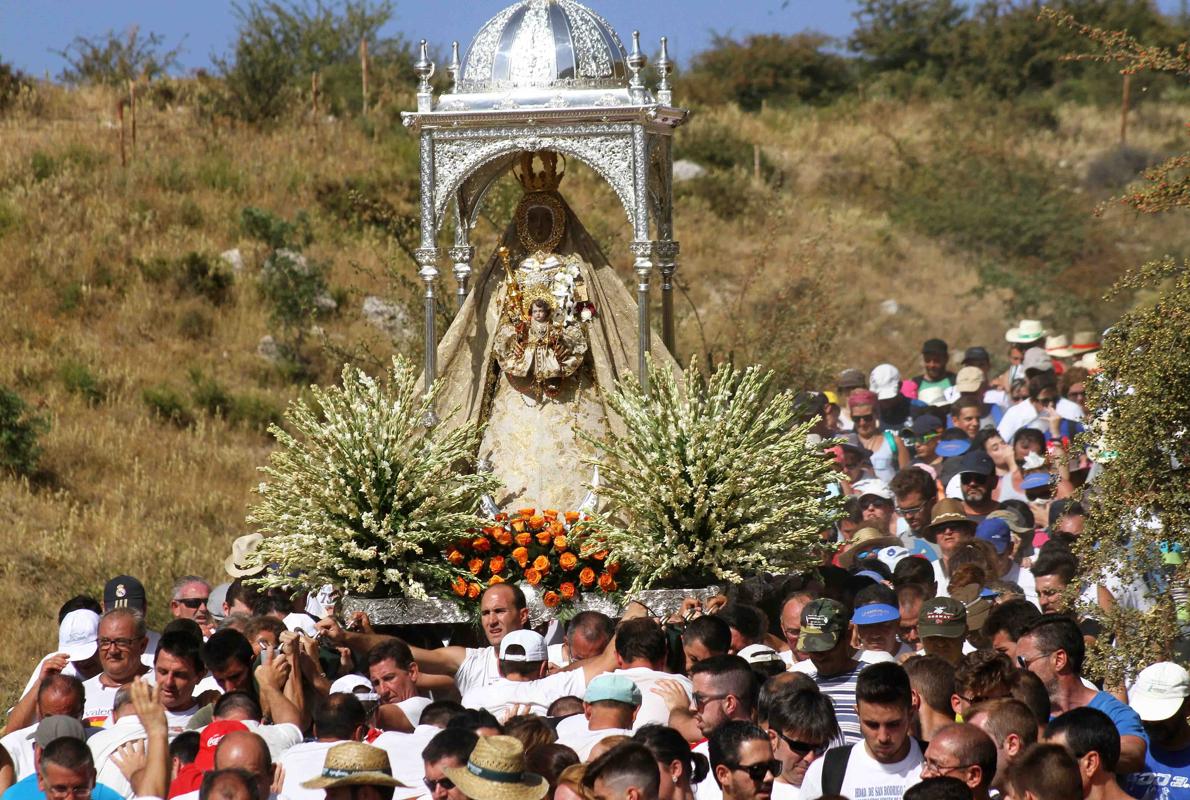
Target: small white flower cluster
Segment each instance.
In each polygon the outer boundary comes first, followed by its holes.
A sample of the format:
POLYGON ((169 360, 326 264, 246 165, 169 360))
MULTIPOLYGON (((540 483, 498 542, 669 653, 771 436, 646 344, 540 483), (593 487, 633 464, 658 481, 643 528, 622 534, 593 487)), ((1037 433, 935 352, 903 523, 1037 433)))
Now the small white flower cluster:
POLYGON ((270 478, 259 486, 260 501, 251 508, 247 521, 267 536, 253 556, 259 564, 278 564, 262 581, 264 585, 293 584, 292 573, 301 573, 303 583, 313 586, 330 583, 349 593, 369 594, 378 590, 416 598, 448 593, 452 573, 439 551, 480 522, 475 512, 482 496, 495 490, 490 475, 461 473, 456 465, 471 462, 480 437, 474 425, 462 425, 444 433, 441 426, 426 432, 421 423, 432 406, 433 396, 419 396, 417 371, 407 362, 397 357, 384 383, 357 370, 343 369, 341 386, 311 388, 312 401, 300 399, 289 405, 285 417, 294 434, 275 426, 271 430, 279 445, 262 471, 270 478))
POLYGON ((681 387, 668 369, 651 369, 651 393, 646 397, 639 384, 630 379, 609 396, 609 404, 623 419, 627 432, 594 444, 602 451, 600 492, 612 511, 595 516, 588 533, 601 536, 611 549, 609 559, 631 565, 637 576, 633 590, 675 580, 740 582, 747 574, 792 572, 812 565, 820 531, 830 526, 841 513, 839 502, 827 498, 827 485, 836 478, 833 462, 818 448, 807 444, 808 425, 796 424, 794 396, 787 391, 770 398, 771 373, 756 367, 739 372, 722 365, 706 380, 692 361, 681 387))

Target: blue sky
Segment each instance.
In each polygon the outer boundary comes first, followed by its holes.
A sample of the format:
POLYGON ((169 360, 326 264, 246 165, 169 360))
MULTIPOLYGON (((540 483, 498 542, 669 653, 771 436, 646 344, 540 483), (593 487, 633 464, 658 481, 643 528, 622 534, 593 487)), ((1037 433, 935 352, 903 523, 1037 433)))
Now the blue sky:
MULTIPOLYGON (((163 34, 169 47, 184 39, 181 62, 187 69, 208 66, 212 53, 227 53, 234 38, 235 20, 230 0, 0 0, 0 58, 34 75, 56 75, 64 65, 61 58, 50 51, 64 48, 76 35, 90 36, 139 24, 142 31, 163 34)), ((605 16, 627 42, 633 28, 641 30, 646 52, 654 52, 660 35, 669 35, 671 54, 682 62, 706 46, 714 32, 742 35, 758 32, 792 33, 811 28, 836 37, 845 37, 852 27, 853 0, 590 0, 589 5, 605 16)), ((399 33, 411 40, 425 38, 443 51, 454 38, 465 47, 479 27, 509 0, 396 0, 396 18, 385 33, 399 33)), ((1181 0, 1159 0, 1159 5, 1169 12, 1177 9, 1181 0)))

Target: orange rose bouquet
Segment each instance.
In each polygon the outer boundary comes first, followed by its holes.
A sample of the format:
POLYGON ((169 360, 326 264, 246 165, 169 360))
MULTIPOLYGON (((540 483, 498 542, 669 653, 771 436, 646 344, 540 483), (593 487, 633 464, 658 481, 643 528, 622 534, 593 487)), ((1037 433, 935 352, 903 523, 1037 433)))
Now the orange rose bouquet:
POLYGON ((459 572, 451 586, 455 595, 462 600, 474 600, 484 587, 503 582, 528 584, 538 592, 547 608, 564 610, 589 593, 604 595, 620 591, 618 579, 619 565, 606 563, 607 549, 592 546, 589 536, 581 549, 577 543, 577 528, 585 521, 579 513, 570 511, 563 513, 550 509, 521 508, 510 515, 501 513, 488 525, 455 542, 445 553, 446 561, 459 572))

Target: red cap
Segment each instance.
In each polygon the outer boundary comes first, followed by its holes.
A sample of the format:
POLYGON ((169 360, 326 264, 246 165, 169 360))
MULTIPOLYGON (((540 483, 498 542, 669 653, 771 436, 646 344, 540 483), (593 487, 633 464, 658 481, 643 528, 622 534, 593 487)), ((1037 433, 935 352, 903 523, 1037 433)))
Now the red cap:
POLYGON ((233 720, 218 720, 204 727, 200 736, 200 746, 194 762, 183 767, 170 785, 168 795, 170 797, 198 790, 201 785, 204 774, 214 768, 215 752, 222 738, 232 732, 249 730, 242 722, 233 720))

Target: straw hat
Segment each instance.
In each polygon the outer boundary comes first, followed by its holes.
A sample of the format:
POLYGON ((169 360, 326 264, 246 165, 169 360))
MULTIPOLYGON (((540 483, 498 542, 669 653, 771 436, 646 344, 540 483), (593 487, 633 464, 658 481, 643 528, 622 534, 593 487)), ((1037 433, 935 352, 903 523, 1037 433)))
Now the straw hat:
POLYGON ((542 776, 525 771, 524 747, 520 740, 509 736, 498 735, 481 737, 475 746, 465 767, 447 768, 443 771, 467 797, 476 800, 540 800, 549 792, 549 784, 542 776))
POLYGON ((350 741, 337 744, 327 750, 324 765, 320 775, 301 784, 304 789, 324 789, 345 786, 361 786, 365 785, 391 787, 411 788, 393 778, 387 751, 361 742, 350 741))
POLYGON ((1058 335, 1047 336, 1045 342, 1045 350, 1047 354, 1054 358, 1064 358, 1074 353, 1070 348, 1069 339, 1063 334, 1056 334, 1058 335))
POLYGON ((224 563, 225 570, 229 576, 235 578, 246 577, 256 575, 264 570, 264 566, 250 566, 248 562, 251 555, 263 540, 263 536, 258 533, 251 533, 237 538, 232 545, 232 552, 224 563))
POLYGON ((1021 320, 1018 326, 1007 331, 1005 337, 1006 341, 1016 343, 1032 343, 1036 342, 1046 335, 1047 331, 1039 320, 1021 320))
POLYGON ((856 556, 862 552, 871 551, 874 555, 883 548, 901 544, 899 537, 884 533, 873 527, 865 527, 856 532, 846 548, 839 555, 837 559, 839 566, 849 569, 856 556))
POLYGON ((1098 334, 1093 331, 1080 331, 1073 334, 1071 346, 1072 355, 1088 353, 1099 349, 1100 345, 1100 339, 1098 334))

